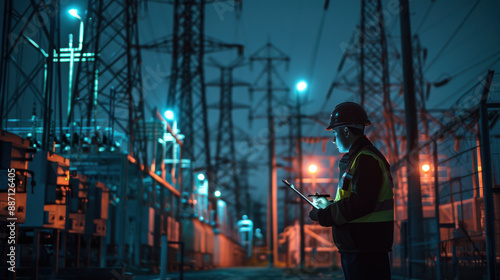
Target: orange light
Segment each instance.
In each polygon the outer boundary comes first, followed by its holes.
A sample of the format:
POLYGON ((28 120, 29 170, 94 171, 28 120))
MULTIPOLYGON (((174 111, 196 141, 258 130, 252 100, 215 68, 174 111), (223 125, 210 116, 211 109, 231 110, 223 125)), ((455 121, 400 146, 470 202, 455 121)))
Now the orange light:
POLYGON ((428 172, 430 169, 430 165, 428 164, 423 164, 422 167, 421 167, 424 172, 428 172))
POLYGON ((315 173, 319 170, 318 169, 317 165, 313 164, 310 164, 308 168, 309 172, 311 173, 315 173))

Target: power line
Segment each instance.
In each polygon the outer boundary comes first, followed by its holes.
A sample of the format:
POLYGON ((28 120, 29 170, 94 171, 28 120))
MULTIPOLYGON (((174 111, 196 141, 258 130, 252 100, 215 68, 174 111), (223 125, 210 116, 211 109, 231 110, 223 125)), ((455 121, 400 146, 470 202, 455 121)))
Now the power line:
POLYGON ((423 25, 429 14, 431 9, 434 7, 435 0, 432 0, 428 5, 423 17, 421 19, 417 27, 414 32, 415 34, 419 34, 418 33, 420 29, 423 25))
MULTIPOLYGON (((463 10, 465 10, 465 8, 467 8, 470 3, 470 2, 465 1, 465 3, 458 7, 456 7, 455 11, 452 12, 446 15, 446 17, 440 15, 438 18, 438 20, 429 24, 422 32, 425 33, 429 31, 434 29, 436 26, 441 25, 442 25, 443 22, 455 16, 463 10)), ((449 7, 448 5, 447 9, 449 7)))
POLYGON ((428 70, 436 61, 448 46, 458 33, 478 5, 480 1, 481 0, 477 0, 471 8, 468 13, 450 37, 445 44, 434 58, 427 66, 424 71, 428 71, 428 70))
MULTIPOLYGON (((456 77, 461 75, 466 72, 483 63, 490 59, 500 55, 500 51, 498 51, 493 54, 483 59, 476 63, 469 66, 463 70, 462 70, 451 76, 451 78, 456 78, 456 77)), ((489 65, 493 65, 500 60, 500 57, 499 57, 492 63, 489 65)))

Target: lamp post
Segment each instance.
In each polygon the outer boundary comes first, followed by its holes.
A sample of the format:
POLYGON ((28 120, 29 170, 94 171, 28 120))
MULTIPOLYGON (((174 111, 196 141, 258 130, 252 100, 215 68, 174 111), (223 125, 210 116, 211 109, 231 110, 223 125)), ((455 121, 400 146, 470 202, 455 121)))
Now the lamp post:
POLYGON ((68 85, 69 89, 68 108, 68 117, 72 114, 71 110, 72 104, 72 87, 73 73, 75 57, 75 51, 80 52, 83 47, 83 41, 84 23, 82 18, 78 14, 77 9, 71 9, 67 12, 73 17, 76 18, 80 21, 79 44, 79 48, 73 48, 73 34, 69 34, 69 47, 60 49, 61 55, 62 58, 62 52, 69 52, 69 81, 68 85))
POLYGON ((173 111, 171 110, 166 110, 164 114, 165 118, 170 121, 174 121, 173 122, 172 130, 174 134, 177 134, 177 120, 173 111))
MULTIPOLYGON (((77 9, 70 9, 67 13, 80 21, 79 32, 79 40, 77 49, 73 47, 73 34, 69 34, 69 44, 68 48, 60 48, 58 54, 54 49, 54 62, 62 63, 69 62, 68 89, 68 107, 67 111, 68 115, 68 124, 73 126, 74 114, 73 105, 74 107, 73 96, 73 78, 74 62, 81 62, 94 61, 96 56, 94 53, 83 53, 84 26, 84 22, 82 18, 78 13, 77 9)), ((90 122, 92 121, 92 113, 93 111, 94 127, 97 127, 97 107, 98 85, 98 71, 96 68, 95 70, 93 90, 94 90, 91 101, 89 103, 87 108, 89 113, 87 126, 90 126, 90 122)), ((70 142, 74 142, 72 138, 70 142)), ((81 122, 83 126, 83 119, 81 122)))
MULTIPOLYGON (((298 132, 297 138, 298 160, 298 167, 299 187, 299 191, 303 194, 302 165, 302 144, 301 140, 302 136, 301 121, 301 96, 307 89, 307 83, 304 81, 299 81, 296 85, 296 99, 297 121, 298 132)), ((305 238, 304 233, 304 209, 302 200, 300 200, 299 205, 299 212, 300 234, 300 268, 304 268, 305 254, 305 246, 304 242, 305 238)))
POLYGON ((79 42, 79 46, 77 50, 80 51, 82 50, 83 46, 84 25, 83 19, 78 15, 78 13, 77 9, 70 9, 68 12, 70 15, 76 18, 80 21, 79 42))

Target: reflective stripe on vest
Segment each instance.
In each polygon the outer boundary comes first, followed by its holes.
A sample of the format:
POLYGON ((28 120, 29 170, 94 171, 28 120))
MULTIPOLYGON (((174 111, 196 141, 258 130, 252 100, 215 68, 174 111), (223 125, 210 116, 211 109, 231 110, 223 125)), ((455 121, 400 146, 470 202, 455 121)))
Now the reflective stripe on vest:
POLYGON ((374 157, 379 163, 379 165, 383 173, 383 178, 382 187, 379 193, 378 198, 372 213, 366 215, 362 217, 349 222, 350 223, 356 223, 379 222, 392 221, 394 220, 393 199, 393 187, 392 180, 383 160, 369 150, 362 150, 356 157, 343 175, 339 183, 336 196, 334 202, 350 197, 352 187, 352 175, 354 173, 357 166, 356 164, 359 156, 363 154, 374 157))

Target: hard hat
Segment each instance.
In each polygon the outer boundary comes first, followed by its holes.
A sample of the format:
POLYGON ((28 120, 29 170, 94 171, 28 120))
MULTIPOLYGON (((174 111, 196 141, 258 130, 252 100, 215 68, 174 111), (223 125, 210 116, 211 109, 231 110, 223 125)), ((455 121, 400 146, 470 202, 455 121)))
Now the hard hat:
POLYGON ((339 104, 335 107, 333 111, 330 119, 330 123, 326 130, 331 130, 335 127, 340 126, 347 126, 362 129, 367 126, 372 124, 368 117, 366 112, 362 106, 356 103, 352 102, 344 102, 339 104))

